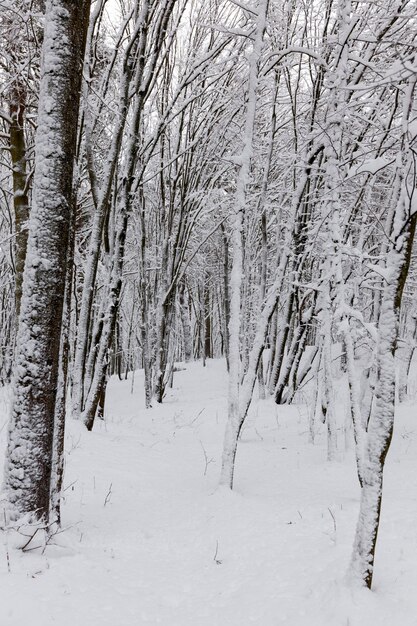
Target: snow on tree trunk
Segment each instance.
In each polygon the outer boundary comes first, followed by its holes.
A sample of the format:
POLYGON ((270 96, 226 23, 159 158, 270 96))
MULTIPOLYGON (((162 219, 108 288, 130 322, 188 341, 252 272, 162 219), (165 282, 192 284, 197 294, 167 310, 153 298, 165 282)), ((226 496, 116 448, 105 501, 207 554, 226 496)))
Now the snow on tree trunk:
POLYGON ((145 404, 146 408, 150 408, 152 399, 152 374, 149 335, 149 295, 147 290, 146 277, 145 278, 147 263, 146 242, 145 217, 144 196, 141 188, 139 191, 140 213, 140 280, 139 285, 140 293, 140 332, 142 348, 142 357, 144 374, 145 404))
POLYGON ((73 208, 72 185, 81 79, 81 71, 90 2, 76 3, 66 0, 48 0, 46 7, 36 149, 33 201, 29 225, 29 235, 17 345, 13 389, 14 396, 9 428, 5 470, 5 489, 11 516, 15 518, 28 514, 37 519, 48 519, 50 506, 50 492, 54 423, 59 367, 61 332, 70 223, 73 208))
POLYGON ((83 414, 83 420, 88 430, 92 430, 100 400, 105 388, 107 371, 108 358, 108 354, 115 329, 122 285, 122 276, 126 235, 128 220, 128 216, 125 211, 121 211, 119 217, 119 222, 117 226, 115 237, 109 292, 107 300, 107 308, 103 322, 103 328, 99 342, 97 359, 91 384, 85 402, 85 406, 83 414))
POLYGON ((331 323, 330 301, 328 296, 323 307, 322 318, 323 348, 323 403, 322 405, 325 410, 325 415, 327 427, 327 459, 331 461, 335 460, 337 452, 337 434, 335 418, 332 361, 331 323))
POLYGON ((402 261, 402 252, 394 249, 388 259, 391 276, 384 289, 380 313, 379 338, 377 356, 377 382, 375 391, 376 401, 368 427, 366 455, 363 472, 360 510, 354 545, 351 567, 351 576, 371 589, 375 549, 379 525, 382 496, 383 472, 386 457, 392 437, 395 405, 395 351, 398 327, 398 309, 395 304, 398 280, 402 261))
POLYGON ((20 69, 27 63, 28 55, 22 34, 22 25, 28 17, 26 13, 27 9, 18 2, 12 9, 2 8, 5 13, 4 20, 3 36, 8 59, 10 64, 8 81, 10 85, 8 93, 10 120, 9 128, 10 140, 10 154, 12 165, 14 218, 15 245, 14 250, 15 288, 15 317, 16 325, 19 317, 22 293, 22 286, 27 244, 27 223, 29 215, 29 183, 27 173, 27 145, 25 133, 27 105, 28 101, 28 89, 20 69))
POLYGON ((240 367, 240 350, 241 310, 241 293, 243 278, 243 243, 242 239, 243 221, 246 204, 246 188, 249 182, 250 166, 253 149, 253 141, 258 83, 258 64, 261 56, 268 4, 268 0, 259 0, 255 40, 249 62, 249 75, 243 149, 238 159, 239 167, 236 190, 232 230, 232 243, 233 247, 230 286, 231 297, 230 302, 229 343, 229 375, 228 398, 228 419, 224 443, 220 484, 233 488, 233 480, 234 464, 238 439, 243 421, 239 408, 239 389, 241 376, 240 367))
POLYGON ((15 307, 16 323, 19 318, 22 294, 22 286, 27 244, 27 223, 29 215, 28 187, 26 162, 27 158, 24 125, 26 102, 26 89, 18 83, 10 92, 10 115, 12 119, 10 126, 10 150, 13 167, 14 218, 15 222, 15 307))
POLYGON ((186 299, 186 289, 185 282, 183 279, 179 285, 178 296, 179 294, 179 306, 183 332, 184 354, 184 359, 186 363, 192 360, 193 353, 192 346, 192 342, 191 321, 189 316, 188 293, 186 299))
POLYGON ((380 301, 378 333, 375 400, 368 426, 359 517, 358 521, 349 573, 350 579, 371 589, 374 570, 374 560, 381 510, 384 465, 392 438, 394 421, 396 380, 395 357, 399 333, 399 324, 402 296, 409 268, 417 218, 417 214, 413 211, 411 190, 415 188, 414 155, 410 145, 412 137, 409 126, 409 120, 415 113, 413 99, 417 75, 412 75, 404 89, 403 104, 402 136, 396 162, 396 173, 393 187, 392 200, 394 204, 392 221, 388 215, 388 225, 389 231, 388 246, 389 252, 383 272, 384 283, 380 301))
MULTIPOLYGON (((90 238, 87 264, 85 270, 77 329, 71 396, 72 396, 72 409, 74 418, 79 419, 84 405, 85 381, 85 369, 87 357, 88 336, 91 331, 91 319, 94 291, 100 255, 104 225, 110 209, 114 177, 122 146, 122 140, 129 109, 129 94, 133 73, 134 64, 131 60, 131 56, 136 54, 138 36, 142 29, 135 27, 132 37, 124 52, 123 72, 120 79, 119 91, 120 93, 117 105, 117 117, 113 131, 111 145, 105 161, 102 181, 99 189, 96 189, 98 183, 92 184, 96 198, 96 203, 90 238)), ((146 23, 148 11, 148 3, 146 2, 139 20, 142 26, 146 23)), ((86 132, 88 146, 90 131, 87 123, 86 132)))
POLYGON ((224 256, 223 259, 223 282, 224 300, 223 304, 224 314, 224 350, 226 361, 227 369, 229 372, 229 336, 228 331, 230 319, 230 302, 229 293, 230 289, 229 272, 229 241, 223 223, 221 223, 220 227, 222 235, 223 251, 224 256))
POLYGON ((62 322, 57 395, 55 402, 55 413, 51 481, 50 493, 51 509, 55 521, 60 525, 61 521, 61 496, 64 473, 65 418, 66 413, 67 390, 70 349, 69 337, 71 320, 71 299, 74 269, 75 215, 75 210, 72 216, 69 238, 69 249, 67 262, 63 317, 62 322))
POLYGON ((342 180, 341 165, 343 150, 342 120, 345 113, 346 95, 345 89, 349 48, 351 0, 340 0, 338 4, 338 14, 336 19, 338 44, 332 55, 332 62, 328 74, 328 83, 329 93, 326 117, 327 127, 324 139, 325 179, 324 200, 322 204, 322 211, 325 255, 322 273, 322 293, 321 320, 323 343, 324 404, 326 415, 328 438, 328 460, 332 460, 336 457, 337 445, 332 368, 332 326, 335 310, 343 305, 340 291, 343 285, 343 279, 340 252, 340 187, 342 180))

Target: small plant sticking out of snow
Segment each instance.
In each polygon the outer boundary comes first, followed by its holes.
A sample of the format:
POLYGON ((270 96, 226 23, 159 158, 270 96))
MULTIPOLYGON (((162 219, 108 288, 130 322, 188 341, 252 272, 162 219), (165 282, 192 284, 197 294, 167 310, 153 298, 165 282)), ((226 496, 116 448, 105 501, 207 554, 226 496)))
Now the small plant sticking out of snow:
POLYGON ((6 507, 3 507, 0 528, 3 532, 5 537, 4 541, 6 550, 6 555, 8 572, 11 573, 11 555, 13 551, 32 552, 37 552, 43 555, 47 547, 54 546, 58 546, 55 540, 57 536, 65 532, 69 528, 63 528, 55 521, 48 524, 43 520, 38 520, 34 519, 33 515, 26 515, 16 520, 11 519, 7 512, 6 507))
POLYGON ((38 551, 43 554, 46 548, 50 543, 52 539, 60 530, 56 525, 48 525, 41 521, 34 522, 30 517, 26 516, 16 521, 9 521, 4 517, 5 521, 3 529, 7 538, 8 562, 9 572, 10 570, 10 551, 15 550, 20 550, 23 552, 38 551))
POLYGON ((218 540, 216 542, 216 548, 215 553, 213 559, 217 566, 222 564, 222 560, 221 560, 217 558, 219 545, 218 540))

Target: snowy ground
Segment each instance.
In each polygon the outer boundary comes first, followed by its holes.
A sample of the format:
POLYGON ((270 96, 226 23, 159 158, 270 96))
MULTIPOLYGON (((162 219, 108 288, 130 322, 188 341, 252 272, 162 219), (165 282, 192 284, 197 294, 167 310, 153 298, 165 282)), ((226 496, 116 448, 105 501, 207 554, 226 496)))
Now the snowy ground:
MULTIPOLYGON (((106 421, 98 423, 93 433, 87 433, 77 422, 68 425, 64 531, 42 555, 9 549, 11 573, 7 567, 5 535, 0 546, 0 626, 146 626, 279 626, 409 626, 417 624, 417 428, 414 404, 403 405, 398 412, 396 431, 386 470, 386 487, 373 593, 350 589, 343 580, 349 559, 358 509, 359 494, 352 450, 346 450, 343 430, 344 408, 340 412, 339 461, 327 463, 324 428, 318 431, 315 445, 308 444, 308 406, 277 407, 270 401, 255 403, 238 451, 234 493, 216 490, 225 418, 227 376, 222 362, 210 361, 205 369, 199 362, 176 374, 174 388, 163 405, 144 411, 141 373, 137 373, 132 396, 130 382, 110 381, 106 421)), ((7 419, 7 395, 0 396, 1 422, 7 419)))

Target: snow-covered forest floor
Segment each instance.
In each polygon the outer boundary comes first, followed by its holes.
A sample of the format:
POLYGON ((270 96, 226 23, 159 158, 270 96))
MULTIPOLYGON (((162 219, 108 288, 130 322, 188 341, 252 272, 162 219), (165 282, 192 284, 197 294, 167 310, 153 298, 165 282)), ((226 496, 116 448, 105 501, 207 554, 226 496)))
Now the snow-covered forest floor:
MULTIPOLYGON (((377 553, 374 591, 352 590, 343 580, 350 556, 358 511, 359 493, 352 448, 346 448, 343 380, 337 390, 339 400, 339 461, 327 463, 325 429, 320 423, 314 445, 308 444, 308 405, 276 406, 271 400, 254 402, 238 450, 234 493, 217 489, 226 413, 226 373, 223 361, 209 361, 206 368, 196 362, 175 374, 174 385, 163 405, 144 410, 141 372, 137 372, 132 395, 132 381, 110 381, 105 422, 99 421, 91 434, 80 423, 70 422, 67 433, 64 530, 41 555, 36 551, 24 554, 10 546, 14 537, 4 537, 0 550, 0 626, 137 626, 159 624, 166 626, 303 626, 417 625, 417 433, 414 402, 399 407, 393 443, 387 460, 382 522, 377 553), (11 562, 8 573, 7 551, 11 562)), ((4 390, 1 399, 2 449, 4 445, 7 416, 7 394, 4 390)))

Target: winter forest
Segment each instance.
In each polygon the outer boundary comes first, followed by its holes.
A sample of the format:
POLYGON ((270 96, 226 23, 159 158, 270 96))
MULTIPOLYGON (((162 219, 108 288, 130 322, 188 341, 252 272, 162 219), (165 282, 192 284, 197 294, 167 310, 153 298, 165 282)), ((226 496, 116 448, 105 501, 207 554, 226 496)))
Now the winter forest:
POLYGON ((169 626, 417 626, 417 252, 414 244, 417 210, 417 1, 401 0, 0 0, 0 451, 3 470, 0 505, 1 626, 143 626, 147 624, 169 626))

